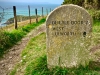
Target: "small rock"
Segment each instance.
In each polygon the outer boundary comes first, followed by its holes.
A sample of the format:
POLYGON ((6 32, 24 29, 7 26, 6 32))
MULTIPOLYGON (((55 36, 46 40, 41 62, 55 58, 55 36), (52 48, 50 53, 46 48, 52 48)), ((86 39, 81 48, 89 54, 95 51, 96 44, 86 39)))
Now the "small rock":
POLYGON ((15 45, 20 45, 22 43, 20 42, 19 42, 15 45))
POLYGON ((6 64, 2 64, 2 67, 6 66, 4 65, 6 64))
POLYGON ((9 68, 10 71, 12 68, 9 68))
POLYGON ((15 48, 12 48, 11 51, 15 51, 15 48))
POLYGON ((12 59, 12 57, 9 57, 9 59, 12 59))

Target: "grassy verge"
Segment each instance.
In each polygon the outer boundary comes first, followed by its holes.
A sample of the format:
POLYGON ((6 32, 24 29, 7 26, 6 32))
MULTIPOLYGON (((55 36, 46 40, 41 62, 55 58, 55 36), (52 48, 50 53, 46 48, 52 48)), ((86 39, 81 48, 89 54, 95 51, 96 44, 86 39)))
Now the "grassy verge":
POLYGON ((45 22, 45 19, 41 19, 38 23, 35 23, 29 24, 16 30, 12 30, 11 32, 7 32, 7 31, 0 30, 0 57, 11 47, 19 41, 29 32, 36 27, 40 25, 45 22))
POLYGON ((100 33, 100 20, 94 20, 93 23, 94 23, 93 26, 93 33, 100 33))
POLYGON ((96 45, 100 44, 100 20, 94 20, 93 24, 94 22, 93 27, 93 31, 92 29, 93 36, 92 34, 93 39, 92 40, 94 45, 96 45))
POLYGON ((47 64, 46 49, 46 37, 45 33, 43 33, 39 35, 34 38, 31 39, 27 46, 23 51, 21 55, 22 57, 22 59, 15 67, 11 72, 10 75, 19 75, 17 74, 22 75, 100 75, 100 63, 91 61, 88 66, 85 67, 81 66, 78 68, 64 68, 56 67, 50 70, 47 68, 47 64))
MULTIPOLYGON (((22 73, 23 73, 24 70, 24 74, 22 74, 22 75, 26 74, 24 75, 31 75, 31 74, 33 71, 34 66, 37 66, 38 63, 36 63, 37 61, 35 60, 39 58, 37 57, 39 57, 43 58, 41 56, 45 57, 46 53, 46 38, 45 33, 40 34, 39 36, 35 36, 37 37, 31 39, 27 46, 23 51, 21 55, 22 59, 15 67, 13 71, 12 71, 10 75, 20 74, 19 75, 22 73)), ((44 60, 43 62, 45 62, 44 60)), ((45 58, 44 59, 45 61, 45 58)))
MULTIPOLYGON (((29 18, 29 16, 19 15, 17 15, 17 22, 28 20, 29 18)), ((6 23, 9 24, 14 23, 14 17, 13 17, 9 19, 8 19, 6 23)), ((31 17, 30 15, 31 19, 35 19, 35 16, 33 14, 31 17)), ((40 17, 39 14, 38 17, 40 17)))

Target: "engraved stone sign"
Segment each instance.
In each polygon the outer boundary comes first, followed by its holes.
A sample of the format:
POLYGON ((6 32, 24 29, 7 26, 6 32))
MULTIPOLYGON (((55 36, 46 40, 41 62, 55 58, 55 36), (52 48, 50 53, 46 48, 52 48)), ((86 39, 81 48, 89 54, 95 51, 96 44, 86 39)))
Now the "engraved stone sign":
POLYGON ((53 10, 48 16, 46 22, 46 28, 47 44, 47 63, 49 68, 56 67, 54 66, 67 67, 76 67, 80 65, 82 65, 84 66, 88 64, 90 57, 89 53, 91 42, 92 23, 92 19, 91 17, 85 9, 76 5, 68 4, 70 5, 63 5, 53 10))

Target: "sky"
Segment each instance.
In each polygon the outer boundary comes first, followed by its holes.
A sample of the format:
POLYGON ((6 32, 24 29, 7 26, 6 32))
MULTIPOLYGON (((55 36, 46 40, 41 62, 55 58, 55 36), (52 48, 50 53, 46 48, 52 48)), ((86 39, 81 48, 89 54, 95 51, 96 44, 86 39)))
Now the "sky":
POLYGON ((9 2, 18 2, 23 3, 21 2, 28 3, 44 3, 57 4, 62 4, 64 0, 0 0, 0 2, 4 2, 2 3, 6 2, 4 3, 9 2))

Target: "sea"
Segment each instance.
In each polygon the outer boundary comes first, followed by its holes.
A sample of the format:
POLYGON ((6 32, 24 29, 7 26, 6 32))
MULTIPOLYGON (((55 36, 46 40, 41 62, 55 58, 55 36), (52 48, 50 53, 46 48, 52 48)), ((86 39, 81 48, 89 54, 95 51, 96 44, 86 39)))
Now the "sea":
POLYGON ((14 17, 13 10, 13 6, 16 6, 16 11, 17 15, 29 16, 29 13, 28 6, 30 6, 30 15, 33 16, 35 15, 35 9, 37 9, 37 14, 41 16, 42 14, 42 6, 43 8, 43 15, 47 15, 47 10, 49 15, 50 11, 54 10, 55 8, 61 5, 62 4, 56 4, 42 3, 1 3, 0 6, 0 27, 6 26, 7 24, 6 25, 7 20, 14 17))

